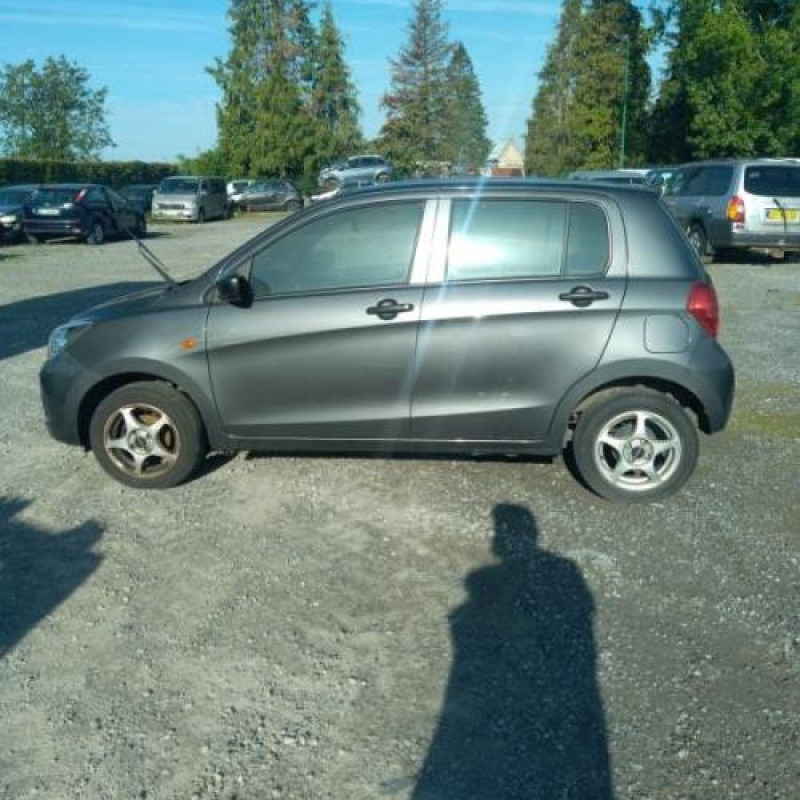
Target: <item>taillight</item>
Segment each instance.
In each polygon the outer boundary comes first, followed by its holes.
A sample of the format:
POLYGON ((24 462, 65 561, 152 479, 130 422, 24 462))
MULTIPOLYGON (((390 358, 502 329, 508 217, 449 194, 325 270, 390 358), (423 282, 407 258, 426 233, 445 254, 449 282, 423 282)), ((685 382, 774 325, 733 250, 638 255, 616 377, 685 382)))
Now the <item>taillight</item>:
POLYGON ((716 339, 719 329, 719 310, 716 292, 712 285, 705 283, 694 283, 691 289, 687 301, 687 310, 712 337, 716 339))
POLYGON ((744 223, 746 218, 746 213, 744 201, 738 196, 733 196, 729 201, 727 207, 727 219, 732 222, 740 223, 744 223))

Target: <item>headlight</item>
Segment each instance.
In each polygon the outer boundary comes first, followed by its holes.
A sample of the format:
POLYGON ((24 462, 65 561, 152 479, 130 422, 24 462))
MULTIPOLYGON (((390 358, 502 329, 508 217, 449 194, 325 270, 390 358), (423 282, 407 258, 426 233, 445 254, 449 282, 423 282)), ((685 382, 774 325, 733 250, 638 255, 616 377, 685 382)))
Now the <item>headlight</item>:
POLYGON ((49 337, 47 358, 52 359, 61 353, 68 345, 73 340, 75 336, 89 327, 90 323, 86 322, 69 322, 54 329, 49 337))
POLYGON ((7 225, 13 225, 19 221, 19 216, 11 214, 11 215, 0 216, 0 223, 7 225))

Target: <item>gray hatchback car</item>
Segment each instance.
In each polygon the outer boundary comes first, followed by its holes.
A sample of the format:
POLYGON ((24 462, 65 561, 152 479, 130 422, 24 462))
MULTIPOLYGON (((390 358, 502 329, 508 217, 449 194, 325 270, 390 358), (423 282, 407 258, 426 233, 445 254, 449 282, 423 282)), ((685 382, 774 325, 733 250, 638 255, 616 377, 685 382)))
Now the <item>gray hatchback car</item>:
POLYGON ((167 488, 183 482, 196 471, 208 450, 323 451, 557 455, 569 447, 581 477, 599 496, 638 503, 662 498, 676 491, 691 475, 698 457, 698 428, 708 434, 721 430, 728 420, 734 385, 732 364, 717 342, 718 311, 714 288, 685 236, 653 192, 636 188, 569 182, 427 182, 368 189, 304 210, 260 234, 193 281, 151 289, 86 311, 53 332, 40 380, 49 430, 59 440, 91 448, 105 471, 129 486, 167 488))

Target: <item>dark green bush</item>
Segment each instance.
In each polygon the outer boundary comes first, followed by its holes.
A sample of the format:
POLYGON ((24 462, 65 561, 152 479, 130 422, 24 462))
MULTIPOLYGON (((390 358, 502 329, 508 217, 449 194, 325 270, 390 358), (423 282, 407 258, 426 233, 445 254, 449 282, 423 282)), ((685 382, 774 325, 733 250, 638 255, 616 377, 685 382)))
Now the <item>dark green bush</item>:
POLYGON ((152 163, 139 161, 111 162, 100 161, 92 162, 28 160, 24 159, 0 158, 0 184, 67 182, 82 182, 102 184, 116 188, 131 184, 157 184, 162 179, 177 172, 176 165, 164 163, 152 163))

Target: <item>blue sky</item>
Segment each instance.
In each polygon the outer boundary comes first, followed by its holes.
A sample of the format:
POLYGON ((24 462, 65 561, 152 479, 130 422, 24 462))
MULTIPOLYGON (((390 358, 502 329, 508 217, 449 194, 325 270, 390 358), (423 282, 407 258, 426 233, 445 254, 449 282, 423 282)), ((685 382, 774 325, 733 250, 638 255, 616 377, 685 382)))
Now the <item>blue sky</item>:
MULTIPOLYGON (((217 56, 224 57, 229 47, 225 0, 0 0, 0 63, 18 63, 30 57, 39 63, 48 56, 65 55, 90 70, 93 85, 108 87, 109 122, 117 147, 105 154, 110 159, 170 160, 180 153, 191 155, 215 143, 215 105, 219 96, 215 82, 203 71, 217 56)), ((561 0, 445 0, 445 13, 452 39, 461 39, 471 54, 479 78, 490 123, 489 136, 496 142, 514 135, 521 141, 546 48, 553 37, 561 0)), ((389 63, 406 41, 412 0, 333 0, 334 15, 346 41, 346 53, 360 97, 363 127, 368 137, 377 134, 383 119, 378 102, 390 83, 389 63)))

